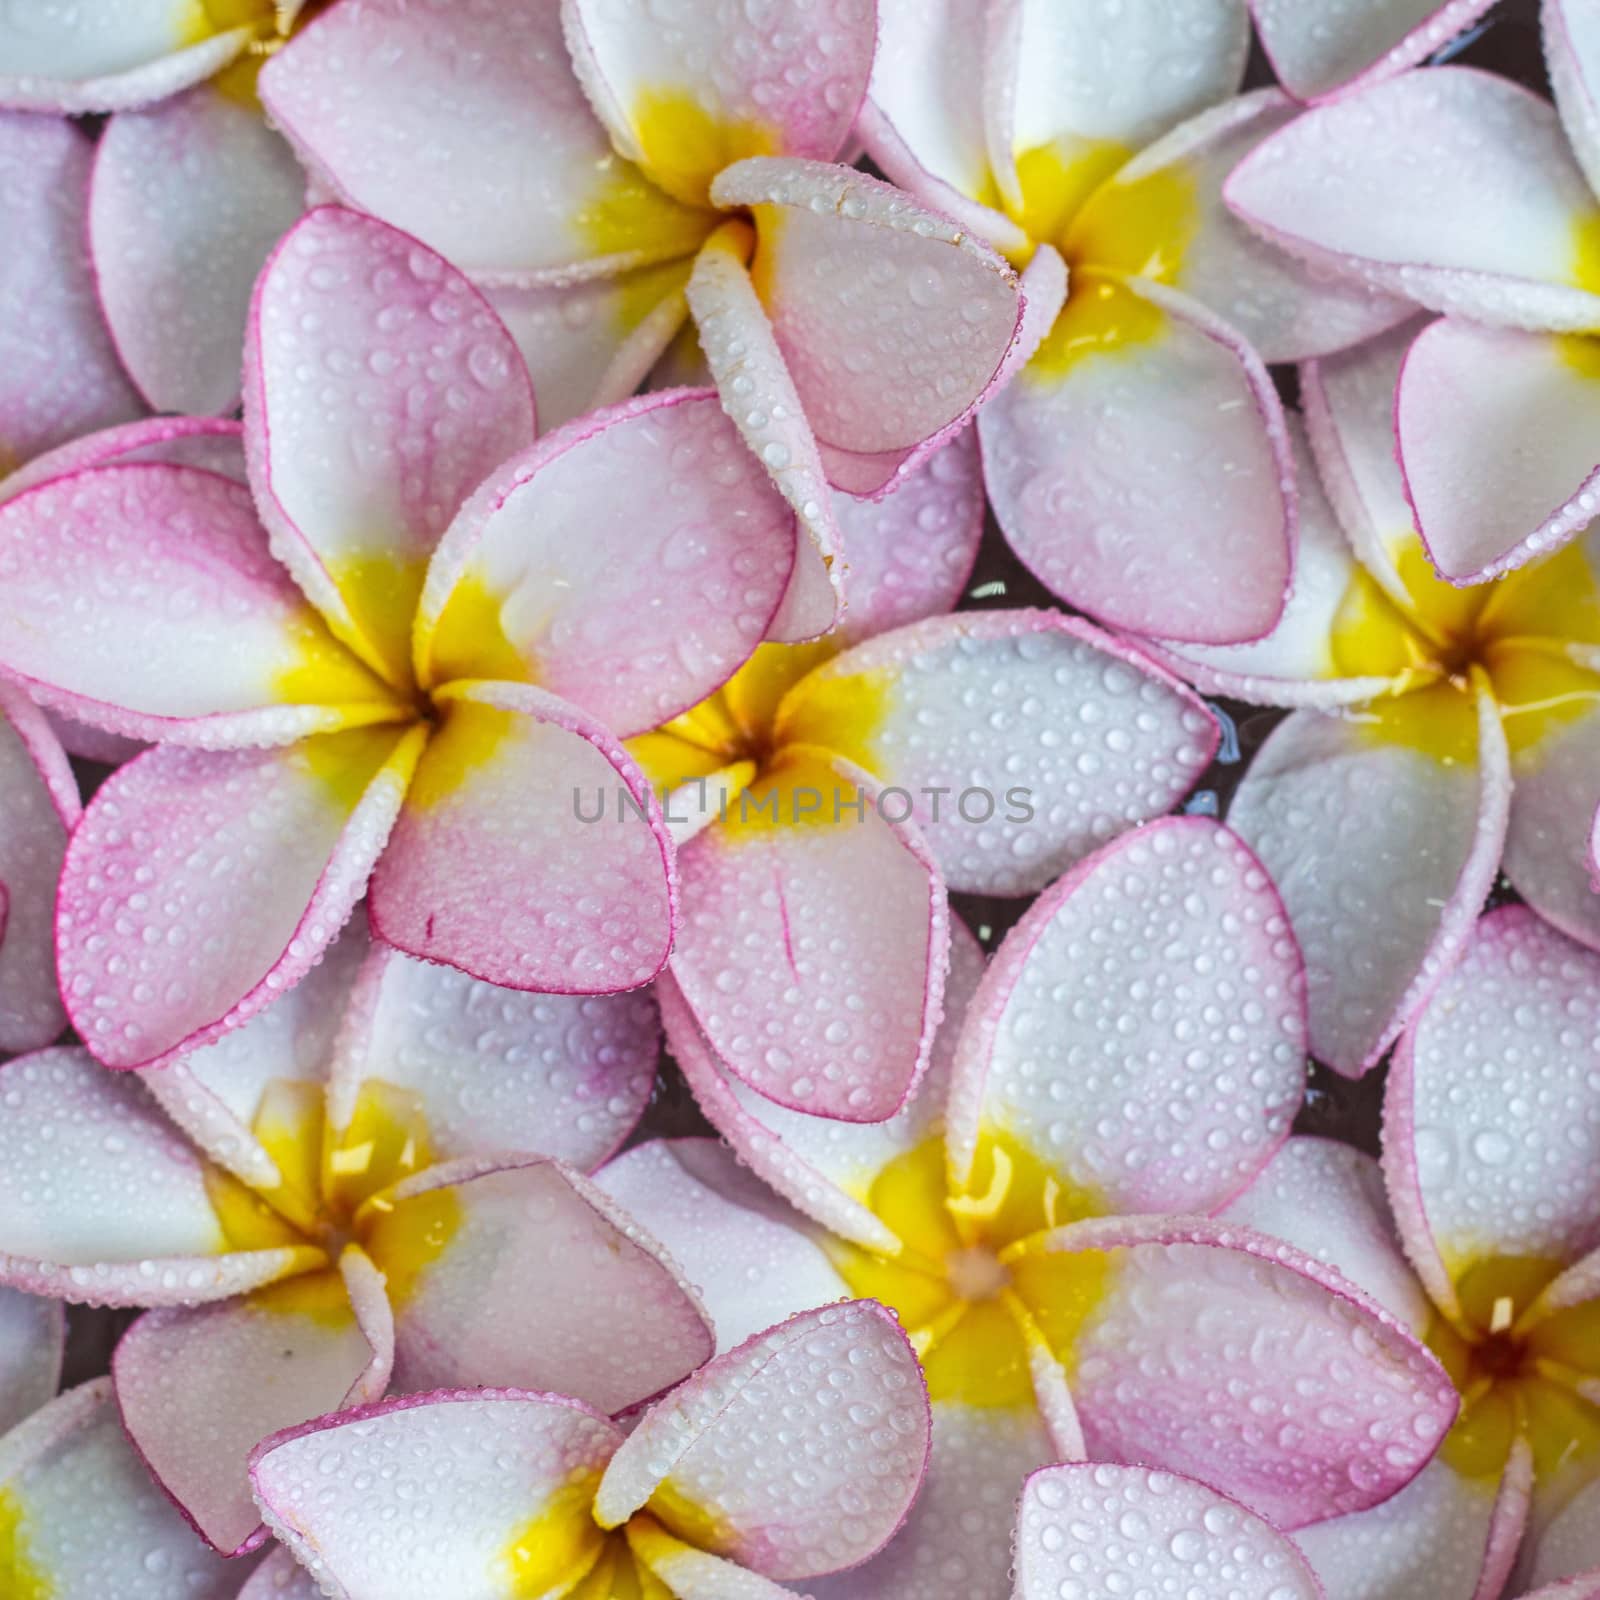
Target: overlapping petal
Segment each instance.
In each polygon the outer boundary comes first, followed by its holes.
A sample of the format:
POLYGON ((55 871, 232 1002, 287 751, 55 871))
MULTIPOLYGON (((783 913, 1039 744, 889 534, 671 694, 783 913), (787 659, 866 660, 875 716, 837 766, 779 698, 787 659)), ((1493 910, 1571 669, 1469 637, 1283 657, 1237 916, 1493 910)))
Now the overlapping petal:
POLYGON ((66 1333, 64 1308, 60 1301, 0 1287, 0 1436, 51 1400, 59 1385, 66 1333))

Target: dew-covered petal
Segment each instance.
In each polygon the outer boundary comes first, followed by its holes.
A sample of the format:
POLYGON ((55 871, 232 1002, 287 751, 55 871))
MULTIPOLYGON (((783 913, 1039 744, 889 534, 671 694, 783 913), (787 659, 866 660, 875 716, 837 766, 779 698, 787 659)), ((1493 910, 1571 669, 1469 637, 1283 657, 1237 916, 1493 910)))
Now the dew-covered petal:
POLYGON ((1600 1480, 1593 1481, 1578 1492, 1539 1535, 1533 1545, 1528 1579, 1533 1585, 1557 1584, 1570 1577, 1577 1581, 1570 1591, 1558 1587, 1552 1595, 1530 1594, 1526 1600, 1589 1600, 1600 1591, 1600 1480))
POLYGON ((420 762, 388 848, 373 878, 370 906, 374 929, 387 942, 419 958, 447 962, 485 981, 516 988, 573 994, 604 993, 639 986, 654 977, 667 958, 677 917, 669 840, 659 804, 638 768, 607 728, 582 711, 533 686, 499 682, 454 685, 449 698, 437 696, 445 717, 420 762))
POLYGON ((9 1288, 0 1288, 0 1436, 52 1399, 60 1381, 66 1329, 62 1302, 9 1288))
POLYGON ((945 883, 916 826, 885 817, 882 797, 870 777, 847 762, 791 756, 730 805, 728 820, 704 829, 678 855, 684 921, 670 960, 673 977, 713 1048, 741 1081, 784 1106, 857 1122, 883 1120, 902 1106, 926 1067, 939 1012, 948 945, 945 883))
POLYGON ((615 1527, 643 1508, 681 1538, 774 1579, 800 1579, 856 1565, 876 1552, 900 1526, 923 1478, 929 1447, 929 1410, 918 1360, 893 1314, 873 1300, 854 1300, 800 1314, 716 1358, 649 1411, 610 1461, 595 1497, 595 1516, 603 1527, 615 1527))
POLYGON ((147 460, 118 460, 47 480, 0 505, 0 555, 8 574, 0 604, 0 666, 54 709, 124 735, 217 746, 282 743, 304 734, 397 716, 400 711, 381 683, 338 643, 272 556, 246 488, 210 470, 147 460))
POLYGON ((1014 1600, 1053 1600, 1087 1583, 1110 1593, 1118 1583, 1143 1585, 1148 1593, 1228 1594, 1230 1600, 1323 1600, 1323 1590, 1292 1541, 1259 1516, 1192 1479, 1142 1467, 1088 1462, 1048 1467, 1029 1476, 1018 1509, 1014 1600))
POLYGON ((469 1596, 562 1594, 593 1556, 600 1537, 589 1516, 589 1495, 622 1436, 609 1420, 577 1401, 555 1395, 525 1394, 489 1388, 400 1397, 284 1432, 263 1444, 252 1460, 251 1477, 266 1522, 325 1589, 355 1600, 397 1600, 403 1595, 469 1596))
POLYGON ((1116 281, 1080 275, 1046 341, 1027 367, 984 408, 979 420, 988 489, 1000 526, 1020 559, 1054 593, 1112 626, 1192 642, 1218 644, 1258 638, 1274 627, 1283 609, 1292 564, 1293 466, 1281 406, 1261 360, 1238 334, 1195 301, 1146 280, 1116 281))
POLYGON ((371 1402, 385 1393, 393 1360, 393 1328, 381 1277, 358 1248, 350 1248, 335 1269, 293 1279, 227 1303, 194 1308, 163 1308, 146 1313, 120 1338, 113 1359, 113 1376, 124 1425, 152 1474, 210 1544, 229 1556, 254 1545, 264 1536, 245 1472, 250 1452, 265 1436, 329 1411, 371 1402))
POLYGON ((751 273, 810 426, 819 442, 854 453, 871 454, 932 445, 948 435, 989 391, 1016 332, 1022 308, 1017 276, 1003 259, 969 232, 880 181, 840 165, 755 158, 731 167, 719 177, 713 191, 718 204, 754 208, 757 241, 751 273))
POLYGON ((838 153, 851 129, 871 72, 877 31, 876 8, 846 0, 779 0, 754 12, 733 0, 664 14, 606 0, 562 0, 563 23, 577 74, 619 153, 636 163, 653 182, 686 205, 704 207, 712 180, 722 169, 745 156, 782 155, 828 160, 838 153))
POLYGON ((114 111, 155 103, 211 76, 245 50, 253 34, 250 26, 222 25, 192 0, 122 0, 87 8, 66 0, 33 0, 0 16, 0 104, 22 110, 70 113, 114 111))
POLYGON ((1494 0, 1342 0, 1335 10, 1312 9, 1294 0, 1248 0, 1265 52, 1284 87, 1301 100, 1316 101, 1375 82, 1422 62, 1478 20, 1494 0))
POLYGON ((528 281, 616 270, 691 254, 712 225, 705 213, 678 205, 616 153, 579 86, 563 39, 559 7, 548 0, 508 0, 485 9, 457 5, 419 10, 405 0, 360 0, 319 18, 267 64, 260 79, 262 99, 276 124, 339 198, 408 231, 475 276, 528 281))
POLYGON ((1224 190, 1232 209, 1265 237, 1303 259, 1350 273, 1380 291, 1406 295, 1431 309, 1457 313, 1497 325, 1578 330, 1600 322, 1600 283, 1587 242, 1600 220, 1593 194, 1568 150, 1554 107, 1510 80, 1467 68, 1445 67, 1422 73, 1405 73, 1308 113, 1262 145, 1235 170, 1224 190))
POLYGON ((0 504, 29 488, 87 467, 119 461, 164 461, 171 464, 199 467, 243 483, 245 479, 241 424, 232 418, 159 416, 106 428, 74 438, 38 456, 0 481, 0 504))
POLYGON ((1123 836, 1052 885, 1007 937, 980 985, 957 1048, 949 1137, 953 1180, 967 1184, 983 1136, 1020 1144, 1061 1186, 1066 1221, 1076 1200, 1095 1213, 1207 1213, 1221 1205, 1254 1177, 1285 1137, 1303 1096, 1305 1065, 1304 971, 1281 901, 1263 869, 1235 835, 1207 818, 1159 821, 1123 836))
POLYGON ((1600 956, 1570 942, 1523 907, 1504 907, 1482 919, 1464 953, 1403 1038, 1392 1066, 1385 1099, 1385 1163, 1391 1198, 1409 1254, 1439 1305, 1452 1308, 1463 1272, 1487 1256, 1532 1257, 1567 1265, 1600 1242, 1600 1092, 1593 1081, 1592 1062, 1600 1043, 1600 956))
POLYGON ((959 917, 951 917, 951 961, 943 996, 944 1010, 927 1073, 905 1106, 886 1122, 854 1123, 788 1110, 738 1081, 714 1052, 669 974, 658 986, 669 1046, 706 1116, 755 1174, 835 1235, 892 1255, 902 1242, 871 1207, 874 1185, 883 1170, 939 1134, 951 1088, 951 1071, 961 1026, 983 969, 982 950, 959 917))
POLYGON ((396 1325, 395 1387, 406 1392, 465 1383, 501 1383, 574 1396, 611 1413, 657 1395, 706 1360, 715 1344, 708 1318, 665 1250, 610 1199, 572 1170, 540 1156, 447 1162, 403 1181, 378 1197, 365 1246, 388 1281, 396 1325), (492 1281, 499 1315, 485 1315, 484 1287, 492 1281))
POLYGON ((481 677, 530 681, 580 707, 625 738, 655 728, 706 697, 739 667, 763 638, 784 594, 795 558, 794 516, 709 390, 676 390, 633 399, 551 435, 492 474, 451 524, 429 570, 416 623, 415 650, 419 676, 426 684, 481 677))
POLYGON ((252 284, 274 243, 301 212, 305 178, 285 142, 269 129, 255 109, 211 87, 201 87, 153 109, 119 115, 109 122, 97 146, 89 217, 90 239, 101 300, 122 361, 152 409, 200 414, 230 412, 239 404, 241 351, 252 284))
POLYGON ((1486 582, 1569 541, 1600 512, 1600 450, 1593 441, 1600 424, 1600 339, 1485 327, 1448 317, 1425 329, 1412 346, 1401 374, 1395 414, 1400 459, 1424 544, 1439 574, 1456 584, 1486 582))
POLYGON ((5 1574, 13 1594, 75 1600, 114 1595, 119 1600, 169 1600, 177 1593, 189 1600, 235 1600, 241 1571, 207 1548, 152 1480, 123 1432, 109 1378, 100 1378, 61 1395, 0 1439, 0 1512, 5 1518, 5 1574))
POLYGON ((309 1572, 299 1564, 286 1546, 274 1543, 270 1552, 239 1589, 236 1600, 324 1600, 322 1593, 309 1572))
POLYGON ((0 259, 0 296, 9 310, 0 331, 0 479, 31 458, 88 432, 133 418, 143 409, 119 362, 101 311, 87 248, 86 223, 94 147, 73 124, 63 119, 0 112, 0 205, 7 219, 7 247, 0 259))
POLYGON ((1340 1272, 1390 1312, 1404 1326, 1420 1336, 1426 1328, 1432 1308, 1402 1250, 1388 1206, 1381 1168, 1376 1159, 1348 1144, 1321 1137, 1295 1136, 1283 1144, 1251 1184, 1217 1215, 1282 1240, 1340 1272))
POLYGON ((1188 792, 1213 755, 1219 735, 1214 719, 1197 697, 1147 657, 1085 623, 1051 610, 966 613, 929 619, 856 646, 809 675, 793 689, 779 712, 778 736, 837 751, 873 775, 911 814, 955 891, 1018 895, 1037 888, 1124 828, 1165 813, 1188 792))
POLYGON ((1600 16, 1591 0, 1543 0, 1541 15, 1546 66, 1563 129, 1592 187, 1600 192, 1600 112, 1597 108, 1596 91, 1600 84, 1600 16))
POLYGON ((0 1050, 10 1053, 40 1048, 59 1036, 65 1022, 54 965, 52 933, 57 885, 69 831, 81 815, 77 783, 64 752, 47 719, 18 689, 0 684, 0 941, 0 1050))
POLYGON ((1149 1464, 1199 1478, 1287 1529, 1378 1504, 1408 1483, 1427 1461, 1456 1414, 1457 1396, 1447 1376, 1423 1348, 1345 1279, 1291 1248, 1232 1224, 1154 1217, 1081 1222, 1025 1241, 1008 1252, 1015 1283, 1067 1367, 1090 1460, 1149 1464))
POLYGON ((1466 936, 1492 885, 1505 833, 1510 784, 1506 744, 1492 699, 1481 689, 1475 713, 1467 697, 1443 687, 1404 698, 1414 706, 1396 723, 1379 707, 1338 715, 1308 710, 1293 712, 1259 749, 1232 800, 1227 819, 1261 859, 1279 888, 1307 962, 1311 1053, 1346 1076, 1359 1076, 1375 1064, 1429 993, 1466 936), (1419 746, 1406 736, 1421 727, 1428 733, 1419 746))
POLYGON ((424 734, 379 727, 313 737, 281 748, 215 752, 159 746, 119 769, 101 786, 68 845, 57 908, 56 946, 63 998, 79 1035, 103 1064, 124 1068, 157 1065, 211 1041, 243 1023, 308 972, 347 920, 390 833, 424 734))
POLYGON ((234 1229, 239 1214, 249 1215, 250 1200, 183 1140, 135 1080, 105 1072, 79 1049, 55 1049, 17 1058, 0 1068, 0 1276, 10 1285, 59 1298, 109 1305, 190 1305, 249 1291, 318 1261, 321 1252, 240 1236, 234 1229))
POLYGON ((412 622, 428 559, 460 506, 489 472, 534 440, 534 402, 525 364, 503 322, 460 271, 409 236, 369 217, 331 206, 317 208, 296 225, 274 252, 256 285, 245 345, 245 427, 253 487, 276 551, 339 636, 396 683, 409 683, 412 622))
POLYGON ((553 1156, 587 1171, 606 1159, 634 1128, 652 1090, 661 1036, 656 1010, 647 991, 599 996, 537 995, 487 984, 447 966, 420 961, 376 943, 365 960, 333 1057, 328 1122, 336 1133, 360 1113, 363 1090, 382 1096, 397 1090, 420 1112, 433 1160, 447 1160, 511 1149, 553 1156))

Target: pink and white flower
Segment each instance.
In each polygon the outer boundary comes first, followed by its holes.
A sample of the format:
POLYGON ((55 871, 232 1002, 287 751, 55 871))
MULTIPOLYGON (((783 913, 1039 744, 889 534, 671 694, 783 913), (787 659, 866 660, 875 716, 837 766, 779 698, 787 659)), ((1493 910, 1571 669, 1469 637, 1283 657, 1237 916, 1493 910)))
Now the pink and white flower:
POLYGON ((784 1600, 782 1581, 805 1580, 868 1560, 900 1526, 925 1469, 929 1445, 929 1409, 915 1356, 891 1314, 867 1300, 802 1313, 721 1355, 650 1408, 627 1435, 603 1414, 565 1396, 490 1389, 420 1395, 325 1418, 265 1441, 252 1458, 252 1480, 266 1520, 329 1594, 345 1600, 404 1600, 423 1592, 442 1600, 492 1600, 511 1595, 603 1600, 625 1595, 666 1600, 784 1600))
POLYGON ((1590 892, 1586 867, 1589 822, 1600 786, 1600 544, 1595 533, 1489 587, 1458 589, 1438 580, 1418 544, 1393 453, 1389 402, 1411 332, 1402 328, 1364 346, 1301 368, 1301 386, 1314 466, 1303 456, 1301 557, 1285 619, 1264 641, 1231 650, 1175 650, 1185 674, 1208 690, 1250 701, 1295 707, 1256 754, 1232 802, 1228 818, 1275 876, 1308 959, 1312 1052, 1339 1072, 1357 1076, 1379 1061, 1459 950, 1501 867, 1540 915, 1586 943, 1600 945, 1600 900, 1590 892))
POLYGON ((870 1294, 897 1310, 925 1367, 935 1417, 930 1480, 904 1530, 877 1561, 818 1590, 830 1600, 890 1592, 909 1600, 963 1600, 1003 1583, 1016 1498, 1029 1471, 1061 1458, 1147 1463, 1202 1478, 1287 1528, 1384 1501, 1421 1469, 1455 1414, 1447 1376, 1388 1313, 1303 1254, 1211 1217, 1263 1168, 1286 1135, 1304 1085, 1304 1019, 1300 957, 1269 879, 1235 836, 1202 818, 1159 821, 1116 840, 1049 890, 1010 936, 986 974, 972 936, 956 932, 945 1029, 924 1084, 893 1120, 865 1126, 799 1114, 753 1092, 718 1059, 670 978, 659 985, 669 1043, 706 1113, 751 1169, 799 1209, 790 1210, 707 1141, 644 1144, 601 1170, 600 1185, 659 1232, 708 1300, 721 1341, 789 1309, 849 1293, 870 1294))
POLYGON ((435 254, 377 221, 328 207, 299 223, 262 274, 252 314, 244 439, 252 493, 225 470, 124 457, 38 482, 0 506, 0 668, 44 703, 111 731, 159 742, 101 787, 71 840, 62 879, 56 935, 63 996, 81 1036, 102 1062, 121 1067, 158 1064, 235 1028, 311 968, 369 884, 373 924, 390 944, 515 988, 601 993, 647 982, 665 961, 676 917, 669 837, 640 771, 618 743, 702 698, 748 656, 781 601, 794 557, 793 518, 706 390, 650 395, 531 445, 534 402, 511 336, 468 283, 435 254), (572 791, 597 782, 625 789, 635 803, 620 825, 585 827, 572 791))
POLYGON ((107 1073, 79 1050, 41 1051, 0 1068, 0 1282, 61 1299, 154 1307, 122 1337, 112 1364, 122 1418, 153 1474, 210 1543, 231 1553, 260 1539, 243 1472, 248 1450, 268 1433, 344 1404, 376 1400, 388 1390, 489 1383, 555 1388, 613 1412, 649 1398, 703 1362, 713 1346, 705 1315, 660 1248, 580 1175, 618 1147, 642 1109, 653 1080, 659 1030, 649 996, 569 997, 507 992, 373 943, 353 928, 304 982, 238 1032, 167 1067, 134 1075, 107 1073), (614 1322, 630 1336, 606 1349, 593 1328, 614 1322))
POLYGON ((1556 106, 1516 84, 1480 71, 1450 67, 1403 75, 1311 112, 1253 152, 1227 183, 1228 202, 1255 230, 1303 259, 1447 315, 1418 334, 1406 357, 1395 400, 1396 437, 1408 493, 1426 550, 1437 571, 1452 583, 1477 583, 1509 571, 1572 540, 1600 510, 1600 449, 1594 443, 1600 416, 1600 126, 1594 106, 1600 79, 1600 11, 1588 0, 1543 0, 1545 47, 1556 106))

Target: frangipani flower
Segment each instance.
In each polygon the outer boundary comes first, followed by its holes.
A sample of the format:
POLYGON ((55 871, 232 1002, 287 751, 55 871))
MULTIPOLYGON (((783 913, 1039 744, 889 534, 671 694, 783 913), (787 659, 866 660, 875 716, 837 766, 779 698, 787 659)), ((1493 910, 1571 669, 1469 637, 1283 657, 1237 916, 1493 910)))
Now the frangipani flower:
POLYGON ((1020 557, 1053 592, 1105 622, 1134 632, 1217 643, 1259 637, 1278 619, 1293 561, 1293 470, 1279 402, 1263 364, 1336 350, 1400 319, 1404 301, 1313 277, 1237 225, 1219 201, 1222 180, 1241 156, 1294 114, 1289 100, 1273 90, 1232 100, 1244 68, 1249 28, 1243 0, 1016 0, 996 6, 899 0, 883 7, 883 35, 860 131, 873 157, 895 180, 1029 265, 1026 367, 980 413, 987 488, 1003 531, 1020 557))
POLYGON ((1018 1509, 1013 1600, 1097 1600, 1101 1596, 1179 1596, 1199 1600, 1323 1600, 1322 1588, 1292 1541, 1259 1516, 1191 1478, 1138 1466, 1074 1463, 1043 1468, 1028 1477, 1018 1509))
POLYGON ((239 403, 241 342, 252 283, 273 244, 301 212, 306 179, 288 146, 264 122, 253 86, 261 63, 292 30, 306 0, 120 0, 117 4, 84 5, 72 0, 32 0, 0 12, 0 106, 35 112, 113 112, 93 148, 85 241, 94 266, 89 295, 97 294, 124 370, 152 409, 204 413, 229 412, 239 403))
POLYGON ((1448 1378, 1396 1323, 1321 1267, 1247 1229, 1207 1219, 1265 1164, 1286 1133, 1302 1092, 1304 1023, 1299 956, 1270 882, 1240 842, 1214 823, 1191 817, 1155 823, 1117 839, 1039 899, 983 976, 975 940, 957 934, 940 1051, 921 1088, 895 1119, 866 1127, 793 1113, 764 1100, 724 1071, 668 978, 659 987, 669 1042, 708 1116, 752 1169, 814 1220, 789 1213, 705 1144, 646 1144, 607 1165, 598 1182, 636 1215, 648 1216, 711 1305, 720 1339, 790 1308, 845 1293, 871 1294, 896 1309, 924 1363, 935 1417, 931 1477, 904 1530, 878 1560, 821 1590, 833 1600, 890 1593, 904 1600, 970 1600, 1003 1584, 1016 1499, 1027 1472, 1060 1458, 1138 1461, 1201 1477, 1286 1527, 1380 1502, 1418 1471, 1455 1414, 1448 1378))
POLYGON ((1409 335, 1404 329, 1351 352, 1302 368, 1301 387, 1317 467, 1301 471, 1302 541, 1294 588, 1282 625, 1258 645, 1183 653, 1189 675, 1209 690, 1251 701, 1299 707, 1269 736, 1240 782, 1228 818, 1275 876, 1308 959, 1312 1050, 1340 1073, 1359 1075, 1381 1058, 1466 937, 1500 867, 1540 914, 1585 943, 1600 944, 1600 897, 1591 894, 1585 862, 1588 824, 1600 785, 1600 549, 1593 534, 1539 565, 1475 590, 1456 590, 1433 575, 1416 539, 1393 455, 1389 399, 1409 335))
POLYGON ((1523 1566, 1539 1584, 1600 1563, 1592 1509, 1600 1500, 1600 1037, 1600 956, 1571 943, 1523 907, 1507 907, 1482 918, 1465 953, 1400 1042, 1386 1089, 1383 1174, 1404 1254, 1395 1242, 1377 1165, 1354 1148, 1319 1140, 1294 1139, 1224 1216, 1300 1244, 1360 1284, 1432 1347, 1462 1392, 1462 1412, 1439 1453, 1411 1485, 1376 1509, 1302 1530, 1296 1535, 1335 1600, 1493 1600, 1502 1593, 1527 1529, 1523 1566))
POLYGON ((561 1395, 473 1389, 410 1397, 319 1420, 266 1441, 252 1458, 252 1481, 267 1521, 331 1594, 346 1600, 495 1600, 559 1596, 574 1600, 782 1600, 791 1592, 775 1580, 802 1580, 859 1563, 877 1551, 900 1525, 925 1470, 929 1438, 928 1404, 915 1357, 891 1314, 871 1301, 856 1301, 803 1313, 719 1356, 647 1411, 628 1435, 598 1411, 561 1395))
MULTIPOLYGON (((949 939, 945 889, 1015 895, 1040 886, 1123 828, 1166 812, 1188 791, 1215 751, 1218 728, 1203 704, 1141 655, 1079 620, 1041 610, 933 616, 834 653, 833 639, 810 646, 767 645, 711 698, 629 747, 660 786, 687 785, 705 799, 704 826, 677 853, 684 917, 670 961, 675 991, 728 1069, 755 1090, 792 1109, 860 1121, 881 1121, 901 1107, 926 1063, 938 1017, 949 939)), ((867 620, 887 619, 870 583, 861 599, 867 620)))
POLYGON ((75 1301, 156 1306, 122 1337, 113 1364, 122 1417, 151 1471, 211 1543, 232 1553, 260 1537, 243 1470, 249 1449, 268 1433, 339 1405, 377 1399, 388 1389, 499 1382, 562 1390, 613 1412, 658 1393, 712 1353, 705 1317, 658 1248, 577 1174, 613 1151, 639 1114, 652 1081, 658 1033, 649 998, 536 996, 501 990, 374 944, 353 929, 302 984, 234 1035, 140 1079, 104 1071, 78 1050, 43 1051, 0 1067, 0 1280, 75 1301), (627 1339, 603 1339, 602 1327, 627 1327, 627 1339))
POLYGON ((779 604, 793 563, 793 518, 707 390, 650 395, 546 439, 532 451, 533 401, 511 337, 468 283, 432 252, 368 217, 323 207, 298 224, 262 275, 252 316, 244 439, 254 494, 212 469, 121 459, 52 478, 0 504, 0 667, 46 703, 116 732, 162 741, 102 786, 73 837, 62 878, 56 937, 63 995, 82 1039, 108 1065, 157 1065, 236 1026, 310 969, 368 883, 374 926, 388 943, 514 988, 604 992, 647 982, 665 961, 674 919, 669 838, 640 772, 617 742, 698 701, 749 655, 779 604), (587 828, 575 812, 574 789, 602 784, 631 798, 621 823, 587 828))
POLYGON ((730 414, 810 532, 778 637, 809 638, 829 626, 846 565, 827 482, 861 493, 882 490, 956 428, 995 382, 1018 325, 1021 300, 1013 270, 964 229, 875 179, 832 162, 846 143, 871 69, 877 18, 873 0, 784 0, 758 9, 711 5, 663 10, 602 0, 506 0, 492 7, 410 5, 401 0, 353 0, 334 9, 267 65, 261 89, 276 122, 338 197, 409 230, 495 289, 496 302, 525 341, 543 406, 563 417, 631 393, 677 333, 691 303, 706 356, 730 414))
POLYGON ((1406 359, 1394 405, 1398 449, 1418 528, 1434 567, 1451 582, 1476 584, 1568 542, 1596 516, 1600 473, 1600 200, 1600 127, 1594 104, 1600 84, 1600 14, 1589 0, 1544 0, 1545 46, 1556 107, 1514 83, 1479 71, 1449 67, 1407 74, 1311 113, 1259 149, 1228 180, 1228 203, 1249 223, 1285 249, 1449 315, 1422 331, 1406 359))

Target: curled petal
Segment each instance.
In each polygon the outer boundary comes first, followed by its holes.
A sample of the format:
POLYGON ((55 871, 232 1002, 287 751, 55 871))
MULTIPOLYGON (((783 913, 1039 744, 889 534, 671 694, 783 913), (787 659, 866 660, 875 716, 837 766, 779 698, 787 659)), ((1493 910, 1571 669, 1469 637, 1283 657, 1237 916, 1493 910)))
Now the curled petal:
POLYGON ((1590 0, 1542 0, 1541 17, 1546 64, 1556 105, 1565 131, 1592 187, 1600 191, 1600 117, 1597 113, 1596 90, 1600 83, 1600 15, 1590 0))
POLYGON ((243 484, 246 480, 240 422, 226 418, 159 416, 100 430, 71 440, 39 456, 0 481, 0 504, 27 489, 86 467, 119 461, 163 461, 176 465, 200 467, 243 484))

